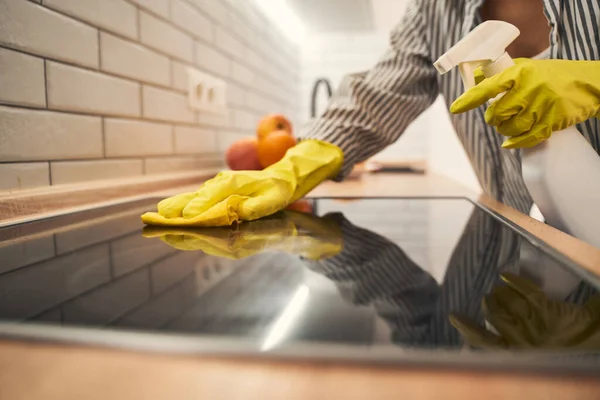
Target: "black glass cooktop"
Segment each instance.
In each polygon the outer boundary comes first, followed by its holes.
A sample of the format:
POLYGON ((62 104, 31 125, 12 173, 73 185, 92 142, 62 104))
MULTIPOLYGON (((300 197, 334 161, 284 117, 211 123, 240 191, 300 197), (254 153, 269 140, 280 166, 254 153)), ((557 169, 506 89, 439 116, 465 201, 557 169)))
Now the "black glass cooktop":
POLYGON ((314 199, 311 212, 286 211, 269 218, 229 228, 193 229, 144 228, 139 215, 154 208, 158 199, 153 199, 0 229, 0 335, 183 352, 338 358, 347 360, 456 362, 493 360, 499 365, 526 360, 546 366, 555 364, 595 368, 600 348, 600 302, 596 278, 514 229, 510 224, 464 199, 314 199))

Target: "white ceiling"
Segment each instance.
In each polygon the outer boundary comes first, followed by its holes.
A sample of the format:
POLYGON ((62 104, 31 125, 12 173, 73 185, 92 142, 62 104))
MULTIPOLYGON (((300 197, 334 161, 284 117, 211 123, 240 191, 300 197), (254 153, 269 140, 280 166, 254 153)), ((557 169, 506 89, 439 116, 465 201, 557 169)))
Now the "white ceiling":
MULTIPOLYGON (((317 33, 325 33, 345 31, 351 31, 355 32, 360 31, 371 31, 375 29, 375 22, 373 8, 373 0, 288 0, 289 5, 296 13, 307 28, 308 32, 312 34, 317 33)), ((403 2, 405 0, 384 0, 390 2, 400 1, 403 2)))

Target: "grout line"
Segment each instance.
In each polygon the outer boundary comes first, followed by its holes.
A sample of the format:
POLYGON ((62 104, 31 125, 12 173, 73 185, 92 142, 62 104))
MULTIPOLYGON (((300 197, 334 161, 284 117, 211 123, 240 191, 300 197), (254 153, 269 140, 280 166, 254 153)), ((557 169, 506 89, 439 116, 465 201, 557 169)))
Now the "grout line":
POLYGON ((206 157, 220 157, 222 152, 203 152, 201 153, 188 153, 153 155, 122 157, 109 157, 105 159, 99 158, 88 158, 66 159, 38 160, 27 160, 27 159, 15 161, 2 161, 0 164, 11 164, 34 163, 51 163, 49 164, 60 162, 86 162, 109 161, 134 161, 142 159, 140 158, 151 159, 187 158, 206 157))
POLYGON ((99 29, 97 32, 98 54, 98 70, 102 70, 102 65, 101 46, 101 33, 99 29))
POLYGON ((137 38, 138 43, 141 43, 141 13, 140 9, 137 4, 134 4, 134 6, 136 10, 136 20, 137 38))
POLYGON ((107 118, 103 116, 102 118, 101 116, 101 124, 102 144, 102 158, 106 158, 106 137, 105 118, 107 118))
POLYGON ((47 67, 47 63, 46 60, 43 60, 44 75, 44 79, 45 99, 45 107, 43 108, 47 109, 49 107, 48 98, 48 93, 49 89, 48 84, 47 67))
POLYGON ((140 84, 139 87, 139 104, 140 110, 139 108, 140 115, 140 119, 144 120, 148 120, 148 118, 144 116, 143 91, 144 84, 140 84))
POLYGON ((41 112, 51 112, 63 114, 93 117, 97 117, 99 118, 104 117, 114 119, 137 121, 146 122, 151 122, 159 124, 166 124, 173 123, 184 126, 195 127, 201 126, 204 127, 223 127, 223 126, 205 123, 168 120, 155 119, 150 117, 132 116, 127 116, 107 114, 96 114, 77 111, 72 111, 56 109, 42 109, 42 108, 25 105, 17 105, 0 101, 0 107, 12 108, 17 109, 22 109, 41 112))
MULTIPOLYGON (((185 94, 186 92, 173 88, 173 87, 145 81, 139 78, 133 78, 112 72, 104 71, 90 67, 77 64, 70 62, 49 57, 45 57, 19 49, 4 46, 0 44, 0 48, 3 48, 32 56, 44 60, 92 72, 98 74, 104 75, 121 79, 131 83, 143 83, 143 84, 161 89, 168 90, 175 93, 185 94)), ((204 72, 218 76, 218 77, 227 81, 241 86, 245 89, 251 90, 266 96, 275 101, 283 101, 282 98, 273 97, 272 93, 258 89, 253 85, 249 85, 244 82, 240 82, 234 79, 230 76, 225 77, 207 69, 196 65, 187 61, 182 61, 175 57, 159 53, 159 54, 171 59, 200 70, 204 72)), ((288 89, 279 85, 283 92, 288 89)), ((269 78, 270 81, 276 81, 275 79, 269 78)), ((300 81, 298 85, 300 87, 300 81)))
MULTIPOLYGON (((57 63, 107 76, 122 79, 131 83, 141 83, 161 89, 169 90, 173 92, 182 93, 186 93, 170 86, 161 85, 154 82, 148 82, 139 78, 134 78, 117 73, 101 70, 67 61, 57 59, 50 57, 45 57, 20 49, 11 48, 0 44, 0 48, 3 48, 20 53, 26 54, 36 58, 57 63)), ((193 63, 162 53, 157 53, 172 60, 180 62, 185 65, 198 69, 209 74, 214 75, 229 82, 242 86, 246 89, 251 90, 269 97, 271 99, 279 101, 285 101, 280 98, 273 96, 271 92, 258 89, 253 85, 238 81, 230 76, 224 76, 214 72, 206 68, 200 67, 193 63)), ((269 76, 266 78, 284 91, 288 90, 287 87, 281 85, 282 81, 273 78, 269 76), (280 85, 276 85, 278 81, 280 85)), ((297 85, 300 86, 300 80, 297 85)), ((148 50, 154 51, 152 48, 148 50)))
POLYGON ((51 186, 53 184, 52 179, 52 173, 51 162, 49 161, 47 162, 48 166, 48 173, 49 185, 51 186))

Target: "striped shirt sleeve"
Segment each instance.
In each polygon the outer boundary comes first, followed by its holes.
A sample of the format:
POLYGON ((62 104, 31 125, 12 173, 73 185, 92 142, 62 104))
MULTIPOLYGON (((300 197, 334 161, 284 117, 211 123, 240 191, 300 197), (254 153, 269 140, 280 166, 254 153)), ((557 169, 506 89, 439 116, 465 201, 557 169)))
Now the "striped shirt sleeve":
POLYGON ((389 49, 373 68, 367 72, 350 75, 345 78, 330 101, 326 110, 320 117, 308 125, 300 135, 301 139, 316 139, 333 143, 343 150, 345 159, 343 168, 338 180, 347 175, 355 164, 366 160, 397 140, 412 121, 431 105, 438 95, 437 74, 432 64, 426 33, 426 19, 422 11, 422 0, 412 1, 403 19, 391 35, 391 45, 389 49))

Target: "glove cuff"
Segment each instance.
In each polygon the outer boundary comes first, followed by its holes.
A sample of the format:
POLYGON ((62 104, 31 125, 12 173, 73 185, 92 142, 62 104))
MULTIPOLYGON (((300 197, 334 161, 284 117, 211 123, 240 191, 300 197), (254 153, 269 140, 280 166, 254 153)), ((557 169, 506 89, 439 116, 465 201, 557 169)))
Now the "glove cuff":
POLYGON ((330 143, 317 140, 305 140, 289 150, 283 159, 266 169, 276 171, 286 170, 292 172, 296 180, 296 188, 290 202, 291 203, 303 197, 320 183, 337 175, 341 169, 344 158, 343 151, 338 147, 330 143))

